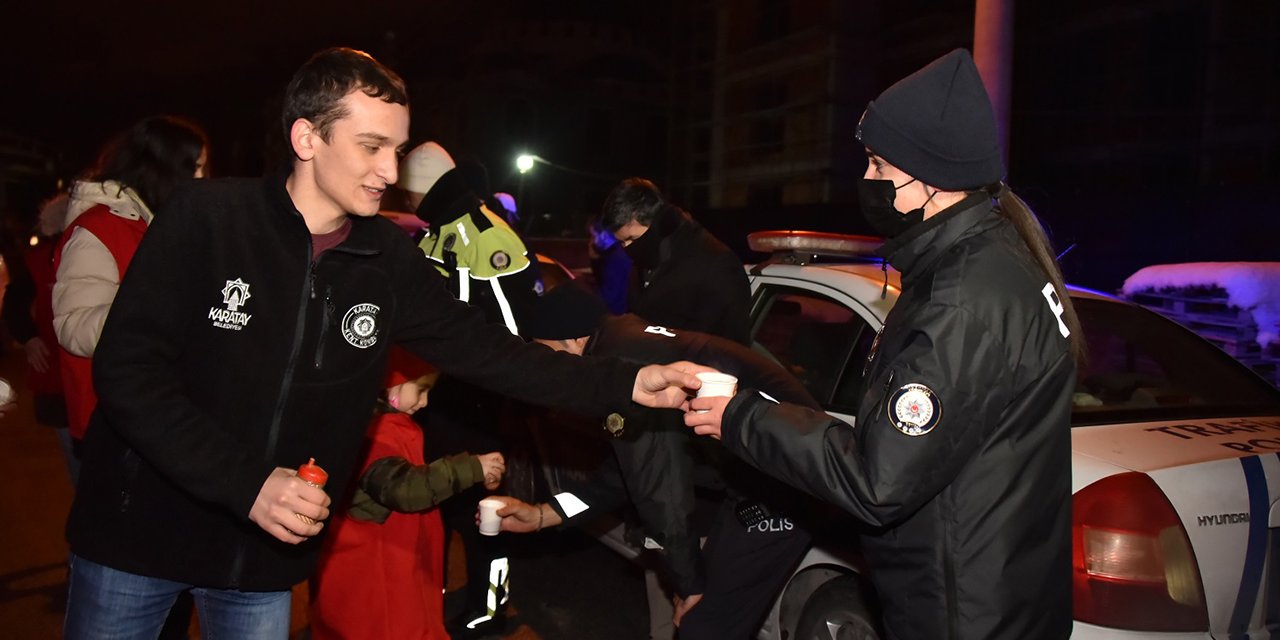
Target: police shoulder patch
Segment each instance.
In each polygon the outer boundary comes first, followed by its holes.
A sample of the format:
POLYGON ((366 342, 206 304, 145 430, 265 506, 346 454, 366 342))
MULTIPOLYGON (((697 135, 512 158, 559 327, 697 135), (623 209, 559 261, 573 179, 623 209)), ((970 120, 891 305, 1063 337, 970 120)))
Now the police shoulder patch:
POLYGON ((900 387, 891 397, 887 407, 888 417, 893 426, 901 432, 909 436, 921 436, 927 434, 936 427, 941 417, 942 411, 941 401, 935 392, 923 384, 912 383, 900 387))
POLYGON ((490 263, 492 267, 498 270, 504 269, 511 264, 511 257, 505 252, 500 250, 493 253, 490 258, 490 263))

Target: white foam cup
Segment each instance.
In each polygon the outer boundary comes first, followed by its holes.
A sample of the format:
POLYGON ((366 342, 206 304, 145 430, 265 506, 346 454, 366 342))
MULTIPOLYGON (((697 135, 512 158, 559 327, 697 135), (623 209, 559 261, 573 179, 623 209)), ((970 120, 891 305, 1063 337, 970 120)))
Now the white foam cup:
POLYGON ((10 403, 14 398, 14 394, 13 389, 9 382, 4 378, 0 378, 0 405, 10 403))
POLYGON ((504 501, 492 498, 487 498, 482 500, 478 503, 480 518, 479 531, 482 535, 491 536, 495 536, 499 534, 501 530, 501 518, 496 512, 507 505, 504 501))
MULTIPOLYGON (((702 372, 695 375, 701 381, 701 385, 697 392, 697 397, 733 397, 736 392, 738 379, 734 376, 717 372, 702 372)), ((705 413, 704 409, 698 413, 705 413)))

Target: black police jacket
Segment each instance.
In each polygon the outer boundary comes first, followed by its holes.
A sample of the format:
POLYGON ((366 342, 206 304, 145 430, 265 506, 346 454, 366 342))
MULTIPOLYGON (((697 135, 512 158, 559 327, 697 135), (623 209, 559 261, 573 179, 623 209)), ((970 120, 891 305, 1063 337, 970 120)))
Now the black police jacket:
POLYGON ((600 415, 629 405, 637 366, 623 362, 575 358, 523 342, 450 295, 441 277, 402 231, 382 217, 352 217, 349 238, 313 261, 311 237, 279 174, 267 180, 199 180, 173 197, 148 230, 115 299, 93 361, 99 404, 84 441, 81 479, 66 529, 74 554, 120 570, 205 587, 261 591, 287 589, 310 575, 323 535, 294 546, 276 540, 247 518, 263 483, 275 467, 295 468, 312 457, 331 474, 326 491, 341 497, 354 473, 375 399, 383 392, 389 347, 393 342, 450 374, 528 401, 600 415))
MULTIPOLYGON (((657 410, 634 406, 620 413, 624 419, 622 436, 611 441, 626 495, 635 506, 646 535, 663 547, 659 554, 662 573, 681 597, 703 592, 703 573, 699 557, 699 537, 693 525, 695 506, 695 465, 700 456, 693 450, 697 437, 684 425, 682 413, 676 410, 657 410)), ((609 356, 640 364, 690 360, 739 377, 739 384, 768 392, 774 397, 815 409, 819 406, 801 384, 782 367, 749 348, 716 336, 653 325, 636 315, 607 316, 587 346, 586 354, 595 357, 609 356)), ((791 493, 790 488, 769 486, 777 483, 751 469, 721 469, 721 480, 734 495, 755 500, 773 500, 772 509, 779 512, 791 504, 779 504, 778 489, 791 493)), ((607 468, 576 494, 596 513, 618 506, 618 484, 609 484, 607 468)), ((564 515, 555 500, 551 504, 564 515)))
POLYGON ((1071 482, 1069 422, 1075 367, 1057 301, 1011 224, 995 212, 989 199, 978 193, 916 227, 881 251, 903 275, 902 295, 889 315, 866 372, 856 424, 851 426, 817 411, 764 400, 742 392, 725 409, 722 436, 726 447, 766 472, 846 510, 872 530, 860 538, 882 609, 888 638, 907 640, 1066 638, 1071 632, 1071 482))

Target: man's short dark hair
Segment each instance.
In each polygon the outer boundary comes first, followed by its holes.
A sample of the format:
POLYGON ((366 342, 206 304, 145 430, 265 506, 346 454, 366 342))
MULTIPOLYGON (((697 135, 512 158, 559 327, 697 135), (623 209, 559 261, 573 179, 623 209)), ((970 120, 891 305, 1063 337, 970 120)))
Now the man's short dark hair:
POLYGON ((408 94, 403 80, 393 71, 364 52, 348 48, 336 47, 317 52, 295 73, 286 90, 282 113, 282 125, 287 139, 295 121, 300 118, 309 120, 327 143, 332 124, 349 114, 340 101, 357 88, 370 97, 379 98, 388 103, 408 105, 408 94))
POLYGON ((647 227, 651 226, 666 204, 661 192, 653 182, 639 177, 631 177, 624 180, 609 193, 602 206, 601 223, 607 231, 614 232, 632 221, 647 227))

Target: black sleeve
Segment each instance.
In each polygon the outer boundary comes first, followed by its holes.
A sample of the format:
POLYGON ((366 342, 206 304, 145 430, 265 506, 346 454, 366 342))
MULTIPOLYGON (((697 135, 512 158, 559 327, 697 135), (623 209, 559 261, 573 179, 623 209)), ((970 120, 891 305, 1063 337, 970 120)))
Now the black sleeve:
POLYGON ((431 275, 430 261, 406 241, 403 247, 397 246, 400 269, 394 276, 402 310, 396 317, 395 337, 402 347, 445 372, 482 387, 528 403, 565 409, 588 415, 601 415, 630 407, 632 391, 640 366, 611 359, 588 359, 557 352, 537 343, 525 343, 500 325, 485 323, 480 312, 455 299, 446 291, 442 279, 431 275))
POLYGON ((987 425, 995 424, 1010 395, 1003 347, 980 321, 961 308, 935 305, 922 311, 906 346, 870 385, 861 402, 856 427, 818 411, 790 404, 774 404, 751 390, 741 391, 727 406, 721 423, 724 446, 759 469, 821 499, 839 506, 874 527, 891 525, 910 515, 950 484, 981 445, 987 425), (888 407, 896 391, 909 384, 923 385, 937 394, 939 423, 922 435, 909 435, 894 425, 888 407))
POLYGON ((698 535, 692 520, 696 509, 694 489, 694 457, 691 433, 683 422, 683 413, 672 410, 645 410, 627 418, 625 436, 612 442, 628 494, 638 513, 646 534, 663 547, 659 554, 662 571, 678 594, 684 597, 702 592, 704 583, 698 535))
POLYGON ((566 525, 579 526, 598 516, 614 511, 626 504, 628 499, 617 461, 614 456, 607 456, 602 459, 601 466, 585 479, 567 478, 561 486, 551 488, 555 493, 549 503, 566 525))

